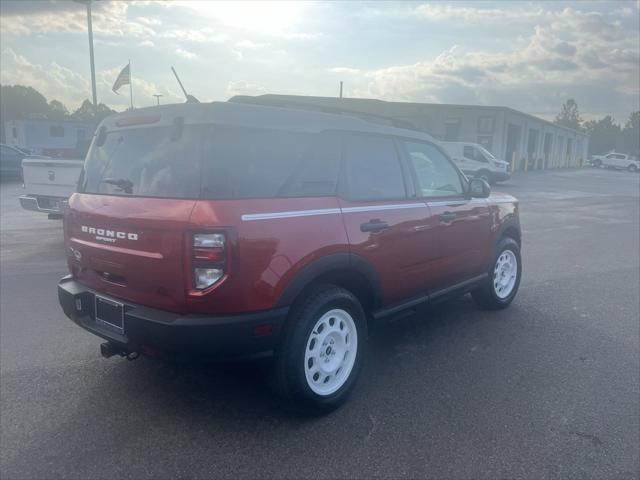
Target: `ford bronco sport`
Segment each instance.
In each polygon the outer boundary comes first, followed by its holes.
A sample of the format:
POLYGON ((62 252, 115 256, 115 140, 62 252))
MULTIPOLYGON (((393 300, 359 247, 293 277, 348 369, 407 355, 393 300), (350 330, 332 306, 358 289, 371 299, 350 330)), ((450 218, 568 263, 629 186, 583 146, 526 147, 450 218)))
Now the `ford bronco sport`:
POLYGON ((70 274, 58 283, 59 300, 66 315, 80 326, 107 341, 101 345, 103 355, 180 354, 239 356, 273 353, 273 379, 278 391, 293 403, 322 413, 343 403, 355 384, 363 362, 369 322, 444 296, 470 292, 480 306, 498 310, 512 303, 521 277, 520 231, 517 201, 511 196, 492 193, 484 179, 467 179, 428 134, 381 125, 346 115, 229 103, 169 105, 108 116, 99 126, 63 221, 70 274))

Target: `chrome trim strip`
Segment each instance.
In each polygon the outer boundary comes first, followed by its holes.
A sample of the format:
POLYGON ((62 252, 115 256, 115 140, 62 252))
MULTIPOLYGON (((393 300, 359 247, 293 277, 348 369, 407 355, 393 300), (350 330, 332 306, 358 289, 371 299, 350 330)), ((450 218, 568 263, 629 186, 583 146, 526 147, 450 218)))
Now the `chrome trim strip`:
POLYGON ((350 207, 342 208, 342 213, 348 213, 363 212, 374 211, 395 210, 400 209, 423 208, 425 207, 425 203, 413 203, 409 204, 404 204, 382 205, 377 205, 357 207, 350 207))
POLYGON ((271 219, 294 218, 299 217, 347 213, 404 209, 417 208, 424 208, 426 203, 412 203, 410 204, 372 205, 359 207, 331 208, 311 210, 284 211, 280 212, 274 212, 255 214, 245 214, 241 216, 242 221, 251 221, 271 219))
MULTIPOLYGON (((420 208, 436 206, 459 206, 468 204, 475 205, 487 205, 487 199, 473 199, 471 200, 462 200, 440 201, 400 204, 376 205, 361 206, 357 207, 333 208, 274 212, 251 214, 245 214, 241 216, 242 221, 252 221, 272 219, 279 219, 323 215, 379 211, 420 208)), ((512 202, 498 201, 490 203, 510 203, 512 202)))
POLYGON ((487 205, 487 199, 481 199, 475 198, 477 199, 463 200, 439 201, 427 202, 427 205, 435 207, 438 206, 456 206, 469 205, 467 204, 474 205, 487 205))
POLYGON ((241 216, 242 221, 251 221, 271 219, 290 218, 321 215, 336 214, 341 213, 339 208, 325 208, 327 209, 306 210, 288 211, 253 214, 245 214, 241 216))

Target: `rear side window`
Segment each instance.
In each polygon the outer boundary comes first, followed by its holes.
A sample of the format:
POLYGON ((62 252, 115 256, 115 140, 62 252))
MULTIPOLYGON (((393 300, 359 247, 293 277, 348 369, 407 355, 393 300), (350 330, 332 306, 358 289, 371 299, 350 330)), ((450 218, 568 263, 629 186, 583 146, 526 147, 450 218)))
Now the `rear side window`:
POLYGON ((265 129, 244 128, 229 126, 214 126, 205 141, 203 156, 203 197, 211 199, 297 197, 335 195, 340 161, 340 145, 332 133, 313 134, 265 129))
POLYGON ((198 198, 200 194, 200 183, 201 173, 200 166, 201 146, 204 126, 185 126, 178 129, 174 125, 164 127, 140 128, 107 132, 104 141, 95 141, 87 155, 83 177, 79 187, 79 191, 98 194, 172 198, 198 198))
POLYGON ((379 200, 404 198, 406 194, 402 170, 395 146, 390 138, 363 135, 346 136, 344 152, 345 176, 346 185, 344 195, 351 200, 379 200))

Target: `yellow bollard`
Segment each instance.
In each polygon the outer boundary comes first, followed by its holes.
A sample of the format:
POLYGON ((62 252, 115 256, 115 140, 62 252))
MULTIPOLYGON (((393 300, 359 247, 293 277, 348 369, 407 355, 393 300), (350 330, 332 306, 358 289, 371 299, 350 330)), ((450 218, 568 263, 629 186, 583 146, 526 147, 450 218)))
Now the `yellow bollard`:
POLYGON ((513 173, 515 170, 515 162, 516 152, 514 151, 512 152, 511 165, 511 172, 513 173))
POLYGON ((525 156, 525 160, 524 171, 526 172, 528 169, 528 162, 529 158, 528 157, 528 152, 525 156))

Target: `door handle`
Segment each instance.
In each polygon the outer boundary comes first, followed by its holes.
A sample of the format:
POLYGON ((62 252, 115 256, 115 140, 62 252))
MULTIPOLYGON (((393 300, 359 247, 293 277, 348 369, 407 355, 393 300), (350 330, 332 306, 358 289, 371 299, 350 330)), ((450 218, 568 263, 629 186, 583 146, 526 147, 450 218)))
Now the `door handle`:
POLYGON ((454 212, 447 211, 439 215, 439 218, 444 222, 450 222, 456 219, 456 213, 454 212))
POLYGON ((383 230, 389 228, 388 222, 381 221, 376 219, 374 219, 367 222, 360 224, 360 230, 363 232, 375 232, 383 230))

